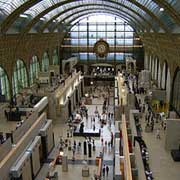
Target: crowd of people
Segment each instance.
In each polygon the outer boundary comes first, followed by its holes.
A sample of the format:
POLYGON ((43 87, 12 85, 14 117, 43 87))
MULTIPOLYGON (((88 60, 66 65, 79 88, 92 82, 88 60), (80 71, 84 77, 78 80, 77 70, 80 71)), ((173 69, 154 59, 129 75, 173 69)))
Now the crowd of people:
POLYGON ((159 130, 164 130, 164 131, 166 130, 166 126, 165 117, 164 113, 155 113, 152 108, 150 104, 151 103, 142 103, 141 100, 136 97, 136 108, 139 109, 140 113, 143 114, 144 114, 146 124, 145 131, 148 132, 154 132, 155 123, 160 125, 158 126, 160 127, 156 128, 156 137, 157 139, 161 139, 160 134, 161 131, 159 130))
MULTIPOLYGON (((146 123, 146 126, 150 127, 152 132, 154 130, 155 116, 155 115, 152 110, 149 102, 144 101, 144 99, 142 100, 146 94, 146 90, 143 88, 142 87, 138 88, 136 77, 132 78, 130 78, 131 84, 133 84, 134 85, 130 87, 129 83, 129 79, 126 83, 129 88, 129 90, 131 93, 133 92, 135 96, 135 106, 139 111, 139 115, 134 115, 134 118, 137 132, 137 136, 134 137, 134 147, 135 145, 135 141, 137 141, 139 143, 141 154, 142 159, 145 171, 146 179, 148 180, 152 180, 153 178, 152 171, 150 170, 149 161, 149 156, 148 149, 144 140, 143 139, 142 132, 143 130, 141 126, 141 122, 140 120, 143 116, 144 115, 146 123), (133 81, 134 80, 136 81, 133 81)), ((159 128, 157 129, 156 138, 160 138, 160 132, 159 128)), ((158 122, 158 120, 155 121, 158 122)))

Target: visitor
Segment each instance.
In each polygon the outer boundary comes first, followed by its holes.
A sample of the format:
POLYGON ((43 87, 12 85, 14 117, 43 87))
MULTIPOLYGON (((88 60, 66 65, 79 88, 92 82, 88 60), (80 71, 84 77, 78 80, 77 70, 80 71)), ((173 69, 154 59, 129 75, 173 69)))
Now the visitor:
POLYGON ((111 131, 111 147, 113 147, 113 139, 114 141, 113 133, 111 131))
POLYGON ((72 161, 75 161, 75 147, 73 147, 72 152, 73 152, 72 161))
POLYGON ((77 149, 78 153, 82 152, 81 151, 81 142, 79 141, 77 149))
POLYGON ((93 144, 93 151, 95 151, 95 142, 94 138, 92 142, 93 144))
POLYGON ((164 132, 166 129, 166 124, 165 121, 163 127, 164 125, 164 132))
POLYGON ((5 109, 4 112, 5 115, 7 121, 8 119, 8 113, 5 109))
POLYGON ((153 133, 154 127, 154 121, 151 121, 151 130, 153 133))
POLYGON ((95 131, 95 124, 93 124, 93 131, 95 131))
POLYGON ((108 177, 109 170, 109 166, 106 166, 106 173, 108 177))
POLYGON ((103 147, 103 141, 104 141, 102 136, 101 140, 101 144, 103 147))
POLYGON ((95 131, 95 119, 94 117, 92 123, 93 131, 95 131))
POLYGON ((103 170, 103 176, 105 176, 105 173, 106 169, 105 165, 104 163, 103 170))
POLYGON ((158 128, 156 132, 156 139, 160 139, 160 129, 158 128))
POLYGON ((73 148, 76 149, 76 141, 74 140, 73 148))

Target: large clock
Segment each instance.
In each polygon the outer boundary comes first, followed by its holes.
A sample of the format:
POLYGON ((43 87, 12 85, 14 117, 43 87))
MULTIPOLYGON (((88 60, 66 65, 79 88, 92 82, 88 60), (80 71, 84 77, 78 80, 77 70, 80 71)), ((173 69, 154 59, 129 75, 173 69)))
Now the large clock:
POLYGON ((94 52, 95 52, 97 56, 102 57, 107 56, 107 55, 109 51, 109 45, 105 40, 101 39, 95 43, 94 46, 94 52))

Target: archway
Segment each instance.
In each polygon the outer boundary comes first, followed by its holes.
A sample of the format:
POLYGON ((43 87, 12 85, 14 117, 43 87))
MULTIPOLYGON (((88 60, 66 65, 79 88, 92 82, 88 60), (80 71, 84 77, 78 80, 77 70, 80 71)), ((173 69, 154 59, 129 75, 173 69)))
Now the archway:
POLYGON ((173 87, 171 95, 172 93, 172 105, 175 109, 177 113, 178 111, 180 114, 180 69, 179 66, 176 70, 175 75, 174 73, 173 83, 173 87))
POLYGON ((153 55, 152 57, 152 68, 151 72, 152 72, 151 74, 152 76, 153 81, 154 79, 155 67, 154 69, 155 65, 155 60, 153 55))
POLYGON ((145 53, 145 57, 144 60, 145 58, 144 63, 144 69, 147 70, 149 69, 148 64, 148 62, 149 58, 148 60, 149 56, 148 53, 145 53))
POLYGON ((163 65, 162 76, 161 83, 161 87, 162 89, 166 89, 166 85, 167 75, 168 66, 166 60, 163 65))
POLYGON ((136 71, 136 60, 135 60, 130 57, 126 57, 126 69, 127 71, 132 73, 136 71))
POLYGON ((42 60, 42 70, 41 68, 42 72, 47 72, 49 68, 49 58, 47 53, 46 51, 43 55, 42 60))
POLYGON ((148 68, 147 68, 150 72, 150 54, 148 54, 147 65, 148 68))
POLYGON ((158 78, 158 60, 156 56, 155 61, 155 70, 154 79, 157 80, 158 78))
POLYGON ((38 77, 38 74, 40 70, 39 64, 37 56, 33 56, 30 62, 30 83, 31 85, 35 82, 38 77))
POLYGON ((18 93, 21 89, 28 86, 27 70, 26 69, 24 62, 21 60, 19 58, 16 62, 13 72, 12 82, 13 94, 14 95, 18 93))
POLYGON ((167 96, 166 94, 168 104, 170 101, 171 85, 171 80, 170 69, 168 68, 167 74, 166 87, 166 92, 167 96))
POLYGON ((161 85, 161 69, 160 60, 158 63, 158 86, 160 89, 161 85))
POLYGON ((8 77, 6 72, 5 71, 1 66, 0 68, 0 102, 4 102, 6 100, 10 99, 9 82, 8 77))
POLYGON ((149 70, 152 74, 152 56, 150 54, 149 61, 149 70))
POLYGON ((58 65, 59 63, 58 54, 57 49, 54 49, 53 54, 53 65, 58 65))
POLYGON ((135 71, 134 70, 134 63, 132 62, 128 64, 128 68, 130 71, 131 72, 135 71))

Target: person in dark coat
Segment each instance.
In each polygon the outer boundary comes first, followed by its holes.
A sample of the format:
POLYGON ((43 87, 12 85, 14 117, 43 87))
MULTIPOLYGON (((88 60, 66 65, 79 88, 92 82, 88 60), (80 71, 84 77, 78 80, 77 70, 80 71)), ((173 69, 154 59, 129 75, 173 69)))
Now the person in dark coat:
POLYGON ((105 165, 104 163, 103 170, 103 176, 105 176, 105 173, 106 169, 105 165))
POLYGON ((107 177, 109 172, 109 167, 107 165, 106 167, 106 171, 107 177))

